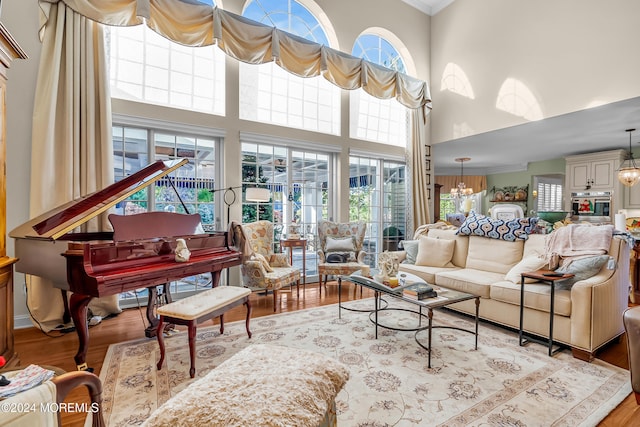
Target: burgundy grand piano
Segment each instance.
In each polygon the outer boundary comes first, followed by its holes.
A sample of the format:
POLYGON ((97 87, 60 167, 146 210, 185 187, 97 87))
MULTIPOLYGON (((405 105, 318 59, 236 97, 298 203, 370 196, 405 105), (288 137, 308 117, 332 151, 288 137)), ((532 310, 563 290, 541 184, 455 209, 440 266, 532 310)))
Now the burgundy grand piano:
MULTIPOLYGON (((79 340, 79 347, 75 360, 79 370, 89 369, 86 360, 89 338, 87 320, 87 306, 92 298, 106 296, 146 287, 151 287, 190 276, 205 273, 212 273, 212 286, 218 285, 222 269, 241 264, 241 254, 228 246, 227 233, 221 232, 179 235, 168 235, 166 225, 154 228, 152 220, 141 222, 149 224, 148 229, 139 232, 145 236, 156 236, 152 238, 114 240, 114 232, 80 233, 79 227, 117 204, 136 192, 165 177, 188 161, 187 160, 157 161, 136 173, 102 190, 73 201, 33 219, 11 231, 10 236, 15 239, 15 252, 19 260, 16 264, 17 271, 50 279, 56 287, 73 292, 70 299, 70 310, 79 340), (174 252, 177 238, 184 238, 192 255, 187 262, 176 262, 174 252)), ((134 215, 139 218, 145 215, 156 219, 166 213, 150 212, 134 215)), ((156 300, 151 298, 149 304, 156 300)), ((183 215, 187 218, 193 215, 183 215)))

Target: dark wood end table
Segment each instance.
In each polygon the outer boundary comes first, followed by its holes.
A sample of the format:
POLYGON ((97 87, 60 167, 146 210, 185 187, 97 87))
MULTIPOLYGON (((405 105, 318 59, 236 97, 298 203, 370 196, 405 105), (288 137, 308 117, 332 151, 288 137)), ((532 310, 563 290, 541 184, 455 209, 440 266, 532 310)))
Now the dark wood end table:
POLYGON ((553 329, 554 311, 555 283, 561 281, 574 277, 574 274, 562 274, 547 270, 537 270, 535 271, 522 273, 521 278, 519 322, 519 345, 522 346, 530 342, 535 342, 548 346, 548 353, 550 357, 562 349, 559 345, 554 350, 553 345, 553 329), (548 283, 550 286, 550 306, 549 337, 547 342, 530 336, 525 336, 523 329, 524 295, 525 278, 531 278, 539 281, 548 283))

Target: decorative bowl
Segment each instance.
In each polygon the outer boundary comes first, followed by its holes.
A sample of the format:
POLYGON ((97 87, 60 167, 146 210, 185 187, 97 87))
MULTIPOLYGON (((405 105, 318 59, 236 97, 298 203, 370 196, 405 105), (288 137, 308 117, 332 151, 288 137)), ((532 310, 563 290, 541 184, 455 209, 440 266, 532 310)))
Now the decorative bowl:
POLYGON ((547 222, 552 224, 558 221, 562 221, 568 216, 569 212, 565 211, 538 211, 537 216, 541 219, 547 222))

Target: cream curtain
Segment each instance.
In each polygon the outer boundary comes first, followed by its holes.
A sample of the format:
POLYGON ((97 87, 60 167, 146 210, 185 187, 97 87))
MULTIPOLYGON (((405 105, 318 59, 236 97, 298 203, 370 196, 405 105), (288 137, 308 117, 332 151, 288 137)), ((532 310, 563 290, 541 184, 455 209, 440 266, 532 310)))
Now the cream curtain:
MULTIPOLYGON (((63 3, 43 5, 48 29, 43 35, 42 46, 34 104, 34 112, 32 128, 32 152, 30 200, 30 216, 34 217, 65 203, 103 188, 113 182, 113 152, 111 136, 111 107, 102 26, 80 15, 63 3)), ((59 325, 62 320, 63 306, 60 291, 44 279, 32 276, 27 279, 28 293, 28 304, 36 325, 47 331, 59 325)), ((116 295, 92 302, 90 308, 101 313, 119 311, 116 295)), ((96 231, 108 229, 105 217, 86 225, 84 231, 96 231)))
POLYGON ((215 7, 174 0, 39 0, 41 11, 40 38, 47 28, 47 9, 53 5, 62 3, 83 16, 106 25, 126 26, 145 24, 154 31, 175 42, 190 46, 202 46, 215 44, 227 54, 243 62, 258 64, 274 61, 285 70, 302 77, 322 76, 332 83, 344 89, 362 88, 371 95, 383 99, 395 98, 403 105, 411 109, 432 108, 429 90, 426 82, 312 42, 215 7))
POLYGON ((419 226, 430 223, 430 219, 429 202, 427 192, 428 185, 426 179, 427 172, 425 162, 426 155, 425 148, 426 138, 425 133, 426 129, 425 118, 422 111, 413 109, 411 116, 411 138, 409 152, 409 161, 406 163, 410 166, 411 186, 410 191, 412 203, 412 211, 408 205, 408 212, 412 212, 412 223, 409 227, 414 230, 419 226))

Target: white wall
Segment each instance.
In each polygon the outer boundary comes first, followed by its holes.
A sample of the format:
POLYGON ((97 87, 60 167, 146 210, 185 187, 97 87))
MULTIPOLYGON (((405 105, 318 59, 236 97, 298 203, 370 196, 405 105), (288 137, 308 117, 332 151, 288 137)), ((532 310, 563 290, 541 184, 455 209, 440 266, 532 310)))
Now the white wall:
POLYGON ((457 0, 432 18, 431 49, 431 84, 434 109, 432 113, 432 144, 524 123, 524 119, 496 109, 496 98, 503 81, 509 77, 519 79, 528 86, 538 100, 545 118, 585 109, 595 106, 640 96, 640 57, 638 53, 640 3, 636 0, 618 0, 610 2, 595 0, 482 0, 457 0), (457 64, 467 76, 475 94, 475 99, 469 99, 448 91, 441 91, 441 81, 446 64, 451 62, 457 64))
MULTIPOLYGON (((1 20, 29 55, 29 60, 15 62, 10 71, 7 100, 7 231, 29 220, 29 191, 31 148, 31 124, 35 86, 40 52, 40 44, 37 38, 38 24, 38 5, 36 0, 3 0, 1 20)), ((240 170, 240 155, 239 132, 250 132, 342 146, 338 179, 342 176, 348 176, 348 147, 384 154, 400 155, 403 151, 398 148, 349 139, 348 134, 348 92, 342 94, 342 136, 335 136, 244 121, 238 118, 238 94, 237 61, 227 60, 227 116, 223 118, 204 114, 195 114, 169 108, 155 107, 117 100, 113 104, 113 112, 118 113, 224 129, 226 133, 224 159, 227 173, 225 186, 240 184, 240 176, 232 172, 240 170)), ((334 26, 341 50, 350 52, 355 38, 368 27, 383 27, 395 34, 410 51, 417 69, 416 77, 429 81, 429 51, 430 17, 409 6, 400 0, 318 0, 318 5, 323 9, 334 26)), ((31 326, 26 309, 24 289, 24 275, 15 273, 15 327, 31 326)), ((348 217, 348 190, 339 191, 338 219, 348 217)), ((241 14, 240 1, 228 1, 223 3, 224 9, 241 14)), ((240 218, 240 207, 237 203, 232 209, 231 218, 240 218)), ((13 241, 9 237, 7 251, 10 256, 14 254, 13 241)), ((348 178, 340 181, 348 184, 348 178)))

